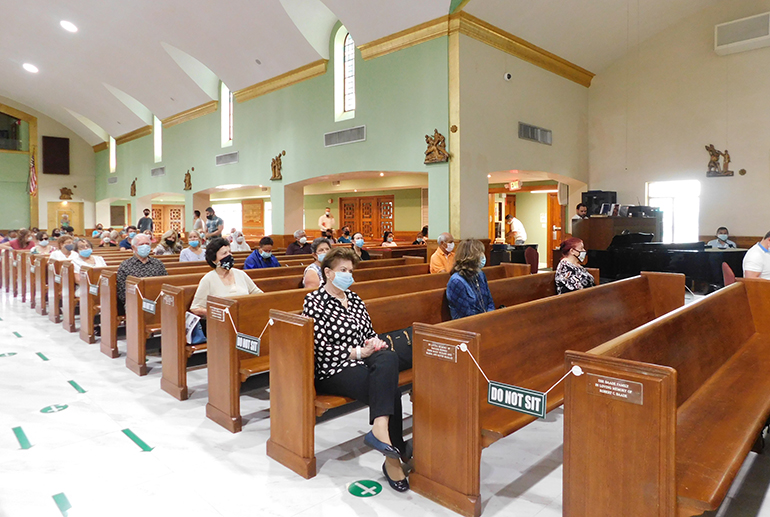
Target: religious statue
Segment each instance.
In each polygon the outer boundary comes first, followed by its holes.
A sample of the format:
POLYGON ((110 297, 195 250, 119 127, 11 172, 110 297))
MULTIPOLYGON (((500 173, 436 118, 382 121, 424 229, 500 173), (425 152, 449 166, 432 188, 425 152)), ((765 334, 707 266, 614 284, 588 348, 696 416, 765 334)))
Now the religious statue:
POLYGON ((732 176, 734 175, 733 171, 729 170, 729 164, 731 160, 728 150, 722 152, 716 149, 712 143, 704 147, 709 154, 710 158, 708 164, 707 177, 732 176), (723 163, 720 167, 719 158, 723 157, 723 163))
POLYGON ((130 195, 131 197, 135 197, 136 195, 136 182, 138 178, 135 178, 131 184, 130 189, 130 195))
POLYGON ((435 128, 433 137, 425 134, 425 138, 427 145, 427 149, 425 152, 425 158, 424 163, 426 164, 448 162, 450 157, 449 153, 446 150, 446 146, 445 137, 438 132, 435 128))
POLYGON ((272 173, 271 180, 282 180, 282 161, 281 157, 286 155, 285 149, 274 158, 272 159, 271 164, 271 169, 272 173))
POLYGON ((62 187, 64 188, 60 188, 60 200, 72 200, 73 191, 70 188, 66 187, 62 187))
MULTIPOLYGON (((191 177, 190 170, 189 170, 185 173, 184 180, 184 191, 188 191, 192 189, 191 177)), ((191 169, 194 171, 194 168, 191 169)))

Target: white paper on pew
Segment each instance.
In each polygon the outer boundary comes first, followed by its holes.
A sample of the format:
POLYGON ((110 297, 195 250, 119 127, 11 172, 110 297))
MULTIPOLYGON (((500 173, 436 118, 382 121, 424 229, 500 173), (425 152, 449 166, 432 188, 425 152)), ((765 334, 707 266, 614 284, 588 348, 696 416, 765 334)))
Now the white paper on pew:
POLYGON ((188 311, 187 311, 185 315, 186 339, 187 344, 191 344, 192 338, 192 333, 197 324, 201 318, 198 316, 188 311))

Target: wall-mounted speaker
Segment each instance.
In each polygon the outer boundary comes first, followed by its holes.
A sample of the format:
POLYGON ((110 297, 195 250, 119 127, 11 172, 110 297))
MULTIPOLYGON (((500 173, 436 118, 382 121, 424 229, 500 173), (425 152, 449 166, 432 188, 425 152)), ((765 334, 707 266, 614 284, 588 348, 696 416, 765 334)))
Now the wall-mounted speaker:
POLYGON ((65 138, 46 136, 42 136, 42 151, 43 165, 42 170, 44 174, 70 175, 70 158, 69 139, 65 138))

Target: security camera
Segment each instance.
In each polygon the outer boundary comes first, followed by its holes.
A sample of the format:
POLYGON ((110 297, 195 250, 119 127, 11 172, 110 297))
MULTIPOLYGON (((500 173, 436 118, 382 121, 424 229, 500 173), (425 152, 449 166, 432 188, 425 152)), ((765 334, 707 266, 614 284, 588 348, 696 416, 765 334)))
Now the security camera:
POLYGON ((512 78, 512 74, 510 73, 505 73, 504 76, 505 81, 510 81, 512 78))

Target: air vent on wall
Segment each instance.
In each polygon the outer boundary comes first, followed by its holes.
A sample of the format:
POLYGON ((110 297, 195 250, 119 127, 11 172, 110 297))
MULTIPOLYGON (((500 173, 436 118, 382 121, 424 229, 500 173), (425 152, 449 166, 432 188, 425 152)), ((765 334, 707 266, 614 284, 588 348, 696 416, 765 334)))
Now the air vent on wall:
POLYGON ((726 55, 760 48, 770 46, 770 12, 761 14, 721 24, 715 26, 715 52, 719 55, 726 55))
POLYGON ((339 186, 341 185, 341 181, 333 181, 331 182, 332 186, 339 186))
POLYGON ((165 176, 165 167, 159 167, 151 170, 151 175, 152 177, 156 177, 165 176))
POLYGON ((216 156, 216 166, 231 164, 239 162, 239 152, 238 151, 229 153, 216 156))
POLYGON ((107 180, 108 184, 117 184, 118 180, 118 177, 109 177, 107 180))
POLYGON ((519 129, 518 134, 519 138, 534 141, 548 145, 552 145, 552 131, 546 129, 520 122, 519 123, 519 129))
POLYGON ((366 126, 359 126, 351 128, 324 134, 324 146, 328 147, 364 141, 366 140, 366 126))

